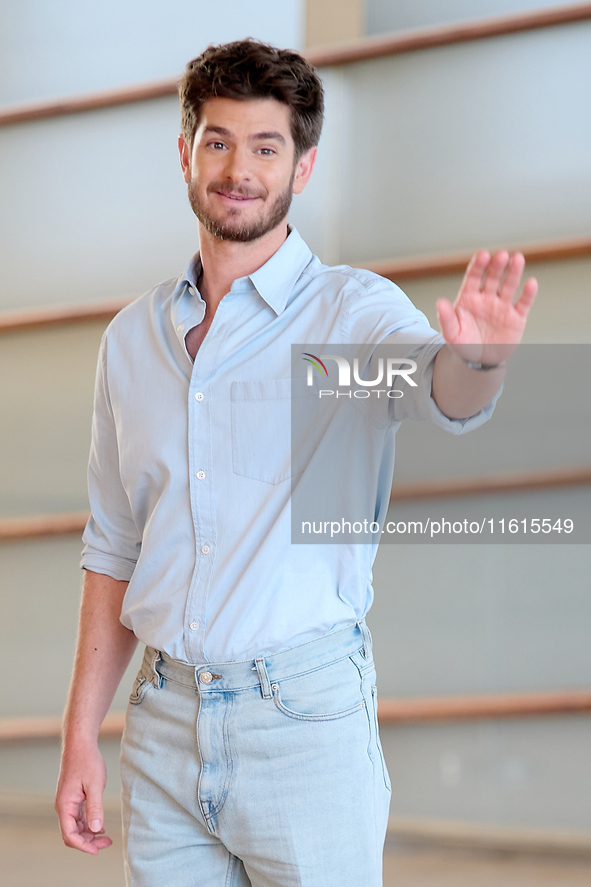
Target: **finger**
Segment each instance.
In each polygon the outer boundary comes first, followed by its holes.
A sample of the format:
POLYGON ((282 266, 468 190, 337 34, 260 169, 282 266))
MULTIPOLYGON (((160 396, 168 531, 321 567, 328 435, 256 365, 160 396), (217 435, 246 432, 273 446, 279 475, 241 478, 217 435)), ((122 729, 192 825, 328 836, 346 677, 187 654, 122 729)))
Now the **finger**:
POLYGON ((66 846, 83 851, 92 855, 97 855, 100 849, 110 846, 113 841, 105 835, 96 836, 89 831, 84 820, 80 818, 80 814, 74 815, 63 812, 60 816, 60 826, 63 840, 66 846))
POLYGON ((480 250, 472 258, 469 263, 460 290, 460 294, 464 289, 473 290, 480 290, 484 272, 490 260, 490 254, 485 250, 480 250))
POLYGON ((67 847, 81 851, 90 855, 98 855, 99 851, 107 848, 112 845, 112 841, 107 835, 95 836, 88 832, 82 832, 84 833, 72 836, 70 840, 64 841, 67 847))
POLYGON ((524 285, 524 288, 522 294, 515 304, 515 309, 521 316, 526 317, 536 297, 538 290, 538 281, 534 278, 528 278, 524 285))
POLYGON ((493 255, 487 269, 486 276, 483 287, 483 292, 488 295, 498 295, 501 279, 506 270, 509 259, 509 253, 505 250, 500 250, 493 255))
POLYGON ((85 819, 82 819, 77 822, 77 829, 79 834, 89 834, 92 838, 95 834, 102 835, 105 833, 105 829, 103 828, 97 833, 91 832, 85 819))
POLYGON ((437 309, 440 327, 443 335, 447 342, 454 342, 460 331, 460 324, 453 305, 446 299, 439 299, 437 302, 437 309))
POLYGON ((102 793, 102 788, 98 786, 90 785, 86 787, 86 818, 90 831, 96 834, 100 832, 103 827, 104 821, 103 816, 102 793))
POLYGON ((79 837, 84 843, 85 849, 90 846, 97 850, 104 849, 112 844, 112 841, 110 837, 104 834, 96 835, 89 830, 86 825, 81 832, 80 830, 79 837))
POLYGON ((523 254, 519 253, 515 253, 510 259, 506 275, 499 293, 501 299, 512 302, 519 285, 525 265, 525 260, 523 254))

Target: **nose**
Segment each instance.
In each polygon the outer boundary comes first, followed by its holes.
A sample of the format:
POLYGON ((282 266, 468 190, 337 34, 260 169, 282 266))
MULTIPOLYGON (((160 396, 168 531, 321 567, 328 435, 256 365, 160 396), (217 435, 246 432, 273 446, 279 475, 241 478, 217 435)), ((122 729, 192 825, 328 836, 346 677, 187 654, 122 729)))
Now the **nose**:
POLYGON ((248 161, 248 153, 246 149, 239 147, 235 147, 227 152, 224 173, 226 180, 236 184, 243 182, 250 181, 251 177, 251 173, 248 161))

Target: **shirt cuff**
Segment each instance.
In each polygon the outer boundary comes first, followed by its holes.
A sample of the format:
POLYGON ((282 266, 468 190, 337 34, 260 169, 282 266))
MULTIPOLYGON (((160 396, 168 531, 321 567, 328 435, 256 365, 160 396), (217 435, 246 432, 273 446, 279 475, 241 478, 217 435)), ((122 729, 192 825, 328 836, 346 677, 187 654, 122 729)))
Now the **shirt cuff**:
POLYGON ((452 419, 448 417, 440 410, 431 394, 429 400, 430 420, 439 427, 453 434, 458 435, 474 430, 484 424, 491 417, 496 405, 498 399, 503 391, 504 385, 503 385, 488 404, 487 404, 477 413, 470 417, 452 419))
POLYGON ((114 579, 122 581, 130 581, 135 570, 136 562, 132 560, 119 556, 107 554, 93 550, 89 550, 85 549, 80 560, 80 568, 101 574, 107 575, 114 579))

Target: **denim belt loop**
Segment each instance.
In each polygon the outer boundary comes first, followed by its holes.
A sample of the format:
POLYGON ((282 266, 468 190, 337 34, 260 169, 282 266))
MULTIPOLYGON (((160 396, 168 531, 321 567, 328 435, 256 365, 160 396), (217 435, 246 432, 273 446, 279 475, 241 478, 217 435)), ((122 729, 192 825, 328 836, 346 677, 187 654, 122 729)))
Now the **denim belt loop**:
POLYGON ((371 634, 364 620, 358 623, 358 627, 361 633, 363 642, 362 654, 366 660, 371 659, 372 653, 372 641, 371 634))
POLYGON ((259 679, 263 698, 266 699, 272 698, 271 686, 264 658, 257 658, 255 661, 255 665, 259 679))
POLYGON ((163 659, 159 650, 152 650, 150 665, 152 671, 152 675, 150 679, 151 682, 156 689, 161 689, 162 685, 162 677, 157 669, 157 664, 163 659))

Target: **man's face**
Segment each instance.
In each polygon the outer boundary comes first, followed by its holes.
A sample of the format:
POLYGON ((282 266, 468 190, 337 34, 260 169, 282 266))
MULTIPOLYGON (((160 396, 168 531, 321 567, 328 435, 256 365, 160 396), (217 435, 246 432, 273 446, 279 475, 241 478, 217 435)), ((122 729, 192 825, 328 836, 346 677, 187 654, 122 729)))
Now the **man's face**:
POLYGON ((247 242, 259 239, 274 229, 286 218, 293 194, 302 191, 312 171, 316 149, 311 149, 295 163, 295 148, 290 128, 291 111, 288 106, 274 99, 237 100, 225 98, 213 98, 204 104, 190 153, 183 137, 178 138, 181 162, 192 208, 204 228, 215 237, 224 240, 247 242))

